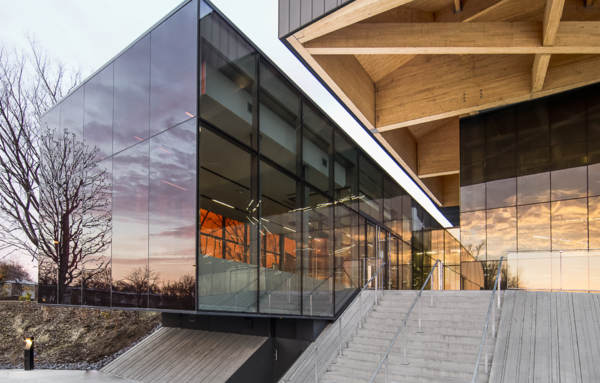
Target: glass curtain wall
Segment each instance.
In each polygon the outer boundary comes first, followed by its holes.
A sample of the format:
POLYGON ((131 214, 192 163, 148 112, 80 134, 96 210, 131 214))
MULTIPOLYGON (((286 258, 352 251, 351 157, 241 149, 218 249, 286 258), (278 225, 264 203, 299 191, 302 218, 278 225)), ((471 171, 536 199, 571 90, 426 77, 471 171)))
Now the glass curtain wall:
POLYGON ((361 286, 378 273, 371 287, 405 289, 419 285, 435 260, 443 256, 444 233, 421 207, 356 145, 353 141, 224 19, 204 2, 191 1, 181 6, 44 116, 43 126, 67 133, 93 153, 91 165, 77 173, 81 177, 92 175, 100 186, 89 190, 101 200, 87 212, 95 224, 85 228, 85 239, 100 241, 83 262, 74 262, 67 275, 56 255, 63 240, 53 237, 40 259, 40 300, 44 302, 101 306, 331 317, 341 311, 361 286), (431 252, 432 230, 438 230, 435 237, 437 253, 431 252))
POLYGON ((505 274, 509 287, 550 290, 600 290, 599 280, 594 277, 600 271, 597 259, 600 245, 596 239, 598 212, 597 205, 598 186, 600 182, 600 166, 598 133, 600 129, 600 86, 595 85, 588 87, 486 113, 461 121, 461 242, 470 252, 470 257, 463 256, 463 277, 478 272, 485 274, 485 282, 488 286, 497 267, 497 260, 503 255, 507 257, 505 274))
POLYGON ((197 124, 196 117, 197 94, 195 80, 197 76, 197 15, 198 3, 194 0, 182 5, 104 67, 46 114, 42 120, 43 133, 50 130, 54 148, 68 147, 61 157, 50 148, 42 159, 42 176, 58 166, 73 168, 72 174, 57 169, 55 181, 64 182, 63 188, 70 192, 68 201, 55 198, 55 184, 42 181, 40 199, 47 214, 53 205, 63 219, 54 222, 49 214, 42 219, 45 231, 56 233, 40 246, 40 302, 100 306, 194 310, 196 285, 196 190, 197 124))

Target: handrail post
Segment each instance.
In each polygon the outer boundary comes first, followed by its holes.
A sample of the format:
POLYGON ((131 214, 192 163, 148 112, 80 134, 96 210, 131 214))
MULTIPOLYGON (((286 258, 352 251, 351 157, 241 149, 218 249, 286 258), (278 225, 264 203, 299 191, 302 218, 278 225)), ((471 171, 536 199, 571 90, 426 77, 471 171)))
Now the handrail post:
POLYGON ((418 328, 417 333, 423 333, 422 324, 422 301, 420 298, 418 302, 419 307, 418 312, 418 328))
POLYGON ((389 358, 390 357, 386 356, 385 361, 385 383, 388 383, 389 379, 388 370, 389 358))

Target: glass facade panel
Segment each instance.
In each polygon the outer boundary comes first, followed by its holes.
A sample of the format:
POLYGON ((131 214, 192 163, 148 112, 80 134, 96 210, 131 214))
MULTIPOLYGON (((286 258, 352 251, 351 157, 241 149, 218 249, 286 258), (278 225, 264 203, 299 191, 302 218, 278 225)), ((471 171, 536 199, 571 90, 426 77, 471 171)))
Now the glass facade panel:
POLYGON ((383 175, 381 170, 364 155, 359 156, 359 190, 360 194, 359 207, 360 211, 376 220, 381 221, 382 213, 383 193, 383 175))
POLYGON ((467 211, 480 210, 485 208, 486 188, 486 183, 477 184, 461 187, 460 190, 460 207, 461 211, 467 211))
POLYGON ((301 226, 301 213, 295 209, 301 206, 298 195, 300 183, 269 165, 263 161, 260 168, 261 190, 261 268, 260 289, 262 299, 260 305, 262 312, 293 314, 301 314, 300 294, 301 290, 301 226))
POLYGON ((518 217, 518 251, 531 250, 550 250, 550 203, 542 203, 540 204, 525 205, 517 207, 518 217))
POLYGON ((509 208, 503 208, 488 210, 487 213, 487 260, 498 260, 509 251, 515 251, 517 246, 516 239, 516 208, 511 207, 509 208))
POLYGON ((551 197, 553 201, 585 197, 587 194, 587 166, 560 170, 551 172, 551 197))
POLYGON ((551 134, 552 170, 557 170, 585 165, 587 163, 586 146, 586 123, 585 98, 575 96, 571 93, 567 92, 555 96, 548 99, 548 110, 551 134))
POLYGON ((521 205, 533 203, 544 202, 550 201, 550 172, 542 173, 523 176, 517 178, 517 188, 518 192, 517 197, 517 203, 521 205))
POLYGON ((113 65, 111 64, 104 69, 85 84, 85 109, 83 133, 86 144, 93 148, 97 148, 98 152, 96 156, 96 160, 102 160, 113 154, 113 104, 114 100, 113 73, 113 65))
POLYGON ((83 138, 83 125, 84 111, 83 107, 84 99, 84 88, 79 88, 71 94, 62 102, 60 112, 60 127, 62 131, 67 131, 72 134, 73 134, 80 140, 83 138))
POLYGON ((600 163, 588 166, 588 194, 590 197, 600 195, 600 163))
POLYGON ((333 180, 333 147, 332 143, 333 137, 333 127, 329 121, 324 116, 308 103, 304 103, 302 110, 303 131, 302 152, 303 152, 302 159, 304 176, 307 182, 313 185, 326 194, 333 195, 333 191, 330 188, 330 180, 333 180))
POLYGON ((112 230, 112 157, 97 163, 97 167, 92 169, 94 182, 90 185, 88 193, 93 193, 100 197, 94 209, 89 212, 89 218, 84 232, 89 241, 88 249, 90 254, 82 263, 82 304, 93 306, 111 306, 111 296, 112 230))
MULTIPOLYGON (((300 117, 300 96, 286 80, 271 66, 261 60, 260 73, 260 117, 261 153, 280 164, 293 173, 297 173, 298 139, 300 117)), ((322 171, 323 166, 316 157, 312 164, 322 171)), ((318 155, 312 150, 319 150, 313 146, 306 149, 313 155, 318 155)), ((328 160, 327 153, 325 159, 328 160)))
POLYGON ((150 36, 146 36, 136 43, 115 60, 114 67, 114 114, 113 137, 113 151, 117 153, 123 149, 142 141, 148 138, 149 128, 150 66, 150 36))
MULTIPOLYGON (((486 254, 486 229, 485 225, 486 219, 486 211, 477 211, 475 212, 461 213, 461 242, 467 254, 479 260, 485 260, 486 254)), ((473 259, 465 259, 467 262, 473 259)))
POLYGON ((334 182, 335 192, 335 199, 339 201, 343 201, 346 205, 358 211, 357 205, 358 187, 358 151, 356 145, 336 128, 334 141, 335 149, 334 182))
POLYGON ((516 178, 510 178, 488 182, 486 186, 486 208, 489 209, 501 207, 512 206, 516 205, 516 178))
POLYGON ((600 249, 600 197, 590 197, 588 202, 589 228, 589 249, 600 249))
POLYGON ((333 262, 333 209, 328 199, 313 189, 305 186, 304 193, 306 207, 303 212, 303 315, 327 316, 332 315, 333 305, 333 289, 334 275, 333 262))
POLYGON ((157 278, 156 273, 149 269, 148 262, 148 142, 143 142, 113 157, 113 224, 112 247, 112 307, 148 307, 148 294, 150 285, 156 284, 157 278))
POLYGON ((154 284, 150 285, 149 307, 194 310, 195 303, 196 278, 195 274, 196 256, 196 137, 196 120, 191 120, 170 129, 150 139, 149 233, 149 271, 156 279, 154 284))
POLYGON ((257 310, 257 259, 256 254, 257 202, 253 182, 256 166, 255 157, 246 151, 206 128, 202 128, 200 136, 198 180, 200 244, 198 266, 198 304, 200 309, 209 309, 252 312, 257 310))
POLYGON ((160 132, 196 115, 196 76, 197 50, 196 38, 197 3, 194 1, 189 3, 166 20, 151 32, 150 101, 150 136, 160 132))
POLYGON ((587 205, 587 199, 570 200, 553 202, 551 204, 552 246, 552 250, 564 250, 587 249, 588 245, 587 205))
POLYGON ((205 120, 245 144, 256 147, 256 136, 253 120, 256 107, 255 96, 257 59, 256 51, 215 12, 209 9, 205 4, 201 3, 200 36, 201 57, 200 70, 200 116, 205 120))
POLYGON ((335 257, 335 299, 336 311, 342 308, 359 286, 359 233, 358 216, 356 213, 342 205, 335 205, 335 249, 334 253, 335 257))

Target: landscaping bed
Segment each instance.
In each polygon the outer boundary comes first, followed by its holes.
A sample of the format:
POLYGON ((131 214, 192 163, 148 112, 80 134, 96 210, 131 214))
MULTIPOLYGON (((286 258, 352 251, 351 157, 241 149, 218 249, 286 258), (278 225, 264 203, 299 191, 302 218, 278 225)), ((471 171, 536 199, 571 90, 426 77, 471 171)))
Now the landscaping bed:
POLYGON ((34 302, 0 301, 0 368, 21 368, 23 364, 23 354, 24 336, 33 336, 35 344, 35 362, 37 368, 98 369, 110 361, 157 328, 160 323, 160 314, 155 312, 115 310, 105 310, 85 308, 42 305, 34 302))

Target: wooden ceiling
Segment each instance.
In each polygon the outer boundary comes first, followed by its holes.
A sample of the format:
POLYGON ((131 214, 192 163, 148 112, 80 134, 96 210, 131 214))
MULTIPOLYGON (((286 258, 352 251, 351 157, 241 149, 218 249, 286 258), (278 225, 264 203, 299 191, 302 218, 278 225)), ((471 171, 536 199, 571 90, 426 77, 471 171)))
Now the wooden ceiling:
POLYGON ((349 4, 305 27, 287 38, 290 44, 428 193, 441 206, 459 205, 459 118, 483 110, 560 92, 600 81, 600 0, 355 0, 349 4))

